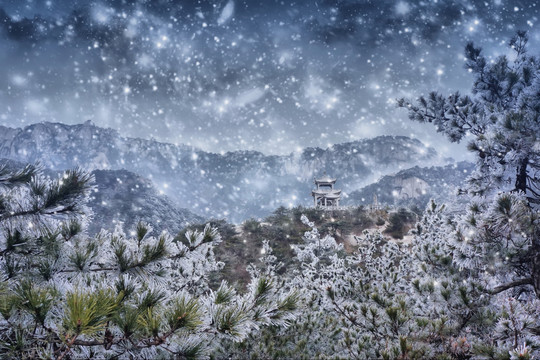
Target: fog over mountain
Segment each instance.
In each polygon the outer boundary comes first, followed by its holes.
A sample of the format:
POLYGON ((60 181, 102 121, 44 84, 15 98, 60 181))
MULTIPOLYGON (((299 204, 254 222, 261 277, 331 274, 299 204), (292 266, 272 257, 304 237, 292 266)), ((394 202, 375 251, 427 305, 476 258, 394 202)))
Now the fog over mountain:
POLYGON ((397 173, 384 176, 377 181, 358 190, 351 192, 346 202, 350 204, 372 205, 375 195, 379 204, 385 205, 387 204, 401 206, 416 206, 421 210, 423 210, 428 201, 432 199, 438 202, 444 202, 454 195, 456 195, 474 169, 474 164, 467 162, 460 162, 441 166, 422 167, 417 166, 397 172, 397 173))
MULTIPOLYGON (((400 136, 383 136, 335 145, 327 148, 308 148, 286 155, 268 155, 253 151, 238 151, 218 154, 183 145, 175 145, 149 140, 123 137, 117 131, 98 127, 90 122, 73 126, 56 123, 41 123, 22 128, 0 127, 0 157, 31 163, 39 162, 48 169, 57 170, 80 167, 90 170, 127 170, 137 176, 130 181, 142 181, 138 177, 148 178, 156 193, 168 196, 178 208, 183 208, 205 217, 227 218, 232 221, 241 221, 247 218, 267 215, 279 206, 310 205, 312 201, 310 192, 313 185, 313 178, 327 173, 338 178, 337 187, 343 190, 346 203, 354 205, 354 201, 347 201, 348 194, 363 187, 386 175, 415 166, 442 165, 452 160, 440 156, 435 150, 414 139, 400 136)), ((115 177, 120 179, 128 173, 96 172, 98 178, 108 177, 110 197, 116 193, 109 186, 117 187, 115 177)), ((104 202, 108 202, 104 194, 99 194, 104 202)), ((128 202, 122 206, 138 206, 128 202)))

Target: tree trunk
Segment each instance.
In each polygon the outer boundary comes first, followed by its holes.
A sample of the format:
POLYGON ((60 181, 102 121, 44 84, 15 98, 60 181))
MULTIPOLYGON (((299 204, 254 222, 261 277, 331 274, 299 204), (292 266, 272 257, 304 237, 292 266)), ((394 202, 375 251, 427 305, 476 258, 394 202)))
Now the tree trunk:
POLYGON ((533 235, 535 235, 532 242, 532 246, 530 250, 531 255, 532 259, 532 265, 531 272, 532 284, 534 288, 536 296, 540 299, 540 230, 537 226, 533 235))
POLYGON ((523 193, 527 193, 527 168, 529 160, 527 156, 525 158, 521 160, 517 169, 515 185, 515 190, 518 191, 523 191, 523 193))
POLYGON ((537 298, 540 299, 540 247, 538 243, 535 243, 531 249, 533 260, 532 258, 532 263, 531 276, 533 285, 537 298))
MULTIPOLYGON (((537 298, 540 298, 540 229, 536 228, 531 249, 530 250, 532 267, 531 270, 532 285, 533 285, 537 298)), ((515 191, 523 191, 526 195, 527 189, 527 168, 529 160, 527 156, 521 160, 517 169, 515 185, 515 191)))

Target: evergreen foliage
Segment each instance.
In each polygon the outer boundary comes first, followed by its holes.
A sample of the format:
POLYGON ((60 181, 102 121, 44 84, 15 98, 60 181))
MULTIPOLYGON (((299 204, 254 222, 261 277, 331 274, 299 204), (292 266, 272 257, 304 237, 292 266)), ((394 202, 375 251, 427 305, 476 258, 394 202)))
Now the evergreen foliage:
MULTIPOLYGON (((467 68, 474 78, 472 96, 455 93, 447 97, 434 92, 413 102, 401 98, 398 105, 408 110, 411 120, 433 124, 452 141, 468 140, 477 160, 475 169, 455 200, 443 205, 430 202, 410 234, 414 237, 411 243, 386 239, 378 232, 367 231, 358 239, 358 248, 352 254, 341 251, 333 238, 321 236, 313 223, 303 219, 313 229, 304 235, 305 244, 295 247, 298 270, 290 274, 289 280, 305 297, 306 311, 288 329, 265 329, 261 339, 249 338, 234 350, 234 357, 268 358, 445 359, 531 359, 540 357, 540 260, 539 179, 540 149, 538 135, 540 131, 540 58, 526 54, 527 34, 519 31, 509 44, 515 53, 510 59, 504 55, 489 63, 479 49, 470 44, 466 46, 467 68)), ((400 225, 399 211, 390 222, 387 232, 400 225)))
MULTIPOLYGON (((223 263, 217 260, 213 249, 223 241, 214 225, 185 230, 174 238, 165 232, 154 236, 150 226, 140 222, 128 235, 120 228, 90 237, 83 232, 88 214, 83 202, 90 188, 91 178, 80 170, 70 171, 57 180, 47 180, 32 165, 16 173, 0 169, 0 316, 0 354, 15 358, 185 358, 204 357, 240 359, 310 359, 343 358, 370 359, 531 359, 540 357, 540 184, 538 176, 540 164, 540 58, 526 54, 527 33, 520 32, 508 43, 515 53, 511 59, 503 55, 490 63, 473 44, 466 45, 467 68, 474 78, 472 96, 431 94, 416 101, 400 100, 412 120, 433 124, 452 141, 470 140, 469 149, 477 155, 476 169, 461 190, 459 197, 445 205, 430 202, 411 231, 412 242, 383 237, 379 231, 367 230, 357 237, 355 249, 345 249, 336 239, 352 223, 335 221, 316 226, 327 214, 308 209, 277 209, 268 221, 281 224, 281 228, 266 227, 253 218, 241 226, 244 233, 260 238, 258 265, 245 268, 250 280, 242 293, 224 281, 212 288, 212 272, 223 271, 223 263), (282 239, 292 257, 285 265, 274 253, 265 234, 282 239)), ((391 234, 403 233, 403 223, 418 214, 401 211, 390 217, 386 231, 391 234)), ((237 229, 223 222, 217 223, 234 238, 237 229)), ((359 209, 357 227, 379 219, 365 219, 359 209)))
POLYGON ((89 214, 85 206, 86 197, 92 188, 91 177, 81 170, 67 171, 57 180, 44 179, 37 167, 29 166, 19 172, 0 169, 0 197, 2 204, 0 215, 0 267, 2 278, 0 285, 0 355, 7 358, 136 358, 140 359, 171 358, 204 358, 221 348, 223 342, 242 340, 265 325, 287 326, 294 317, 299 299, 298 295, 288 287, 278 286, 273 271, 260 272, 253 266, 252 277, 245 293, 238 293, 223 282, 216 291, 209 286, 209 275, 224 265, 216 260, 213 250, 222 241, 217 229, 208 225, 201 231, 186 231, 184 241, 175 241, 166 231, 153 237, 151 226, 141 222, 128 235, 120 228, 110 231, 102 230, 96 237, 89 237, 84 230, 89 214))
MULTIPOLYGON (((519 32, 508 42, 514 53, 512 59, 502 55, 493 62, 488 62, 479 48, 469 43, 465 50, 466 66, 474 76, 473 97, 456 93, 447 97, 434 93, 413 103, 402 99, 399 105, 408 108, 410 119, 433 124, 453 141, 458 141, 467 136, 470 150, 477 155, 476 169, 462 191, 468 198, 468 208, 437 213, 435 204, 426 214, 417 231, 416 252, 426 264, 425 279, 437 279, 444 289, 444 303, 432 308, 451 312, 455 332, 461 336, 467 336, 467 352, 479 356, 493 356, 498 353, 518 358, 516 354, 525 352, 531 356, 537 356, 540 345, 538 315, 540 292, 540 225, 539 221, 540 183, 538 176, 540 156, 539 138, 540 128, 539 86, 540 59, 527 53, 527 33, 519 32)), ((439 299, 431 297, 435 304, 439 299)))

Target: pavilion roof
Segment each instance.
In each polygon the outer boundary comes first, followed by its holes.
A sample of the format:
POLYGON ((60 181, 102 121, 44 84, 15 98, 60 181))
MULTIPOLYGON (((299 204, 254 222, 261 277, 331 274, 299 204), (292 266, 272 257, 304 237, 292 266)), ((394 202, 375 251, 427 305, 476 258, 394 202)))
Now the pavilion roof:
POLYGON ((314 179, 314 180, 316 184, 326 183, 331 184, 335 183, 337 180, 336 178, 332 178, 326 174, 321 177, 322 178, 314 179))

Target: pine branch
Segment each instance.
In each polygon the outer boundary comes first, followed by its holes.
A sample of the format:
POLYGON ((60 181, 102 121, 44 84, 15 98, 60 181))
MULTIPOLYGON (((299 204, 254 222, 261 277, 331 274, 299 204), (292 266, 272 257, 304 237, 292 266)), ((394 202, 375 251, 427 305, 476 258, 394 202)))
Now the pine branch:
POLYGON ((92 175, 84 172, 79 169, 67 171, 63 178, 51 186, 45 194, 43 204, 37 209, 39 214, 61 214, 74 211, 77 207, 79 202, 90 189, 90 184, 92 180, 92 175))
POLYGON ((523 279, 517 280, 506 284, 500 285, 488 291, 491 295, 497 294, 509 289, 520 286, 529 285, 533 285, 533 279, 531 278, 525 278, 523 279))
POLYGON ((34 176, 36 176, 39 170, 36 166, 32 165, 28 165, 21 170, 14 172, 8 170, 7 165, 0 166, 0 187, 12 188, 18 186, 28 185, 30 183, 34 176))
POLYGON ((10 211, 4 208, 0 213, 0 222, 23 217, 31 217, 50 216, 59 217, 69 215, 78 211, 80 206, 89 190, 91 189, 92 175, 79 169, 67 171, 63 178, 48 186, 41 184, 34 176, 32 179, 33 183, 29 184, 32 189, 31 193, 33 205, 29 208, 24 208, 17 211, 10 211))
POLYGON ((70 340, 66 346, 66 347, 65 351, 62 352, 58 358, 58 360, 62 360, 71 350, 71 348, 74 344, 78 336, 79 335, 74 335, 71 340, 70 340))

